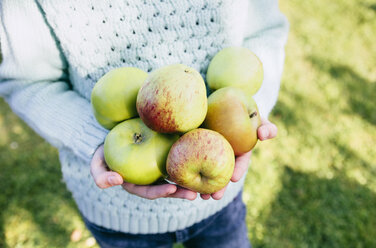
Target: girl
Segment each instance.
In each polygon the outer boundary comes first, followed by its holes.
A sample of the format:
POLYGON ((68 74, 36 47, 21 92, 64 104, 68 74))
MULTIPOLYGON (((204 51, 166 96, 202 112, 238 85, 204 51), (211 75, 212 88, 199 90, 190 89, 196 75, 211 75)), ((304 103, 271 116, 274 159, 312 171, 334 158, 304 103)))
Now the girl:
MULTIPOLYGON (((221 49, 228 46, 246 46, 259 57, 264 67, 264 80, 261 88, 255 96, 261 116, 267 118, 277 99, 284 58, 284 46, 287 38, 288 24, 285 17, 280 13, 277 0, 138 0, 109 1, 83 0, 2 0, 0 4, 1 23, 0 28, 0 41, 3 61, 0 67, 0 96, 4 97, 14 112, 50 143, 58 149, 64 179, 75 200, 87 226, 102 247, 171 247, 174 242, 182 242, 187 247, 249 247, 245 219, 245 207, 241 198, 241 191, 250 159, 250 152, 236 158, 236 165, 231 181, 227 187, 211 195, 202 195, 198 198, 197 193, 169 184, 146 186, 133 185, 123 181, 117 173, 108 171, 104 161, 102 144, 108 131, 100 127, 93 116, 90 104, 91 91, 96 81, 109 70, 123 66, 134 66, 149 72, 167 64, 180 63, 196 68, 204 77, 211 58, 221 49)), ((259 140, 274 138, 277 128, 265 118, 258 132, 259 140)))

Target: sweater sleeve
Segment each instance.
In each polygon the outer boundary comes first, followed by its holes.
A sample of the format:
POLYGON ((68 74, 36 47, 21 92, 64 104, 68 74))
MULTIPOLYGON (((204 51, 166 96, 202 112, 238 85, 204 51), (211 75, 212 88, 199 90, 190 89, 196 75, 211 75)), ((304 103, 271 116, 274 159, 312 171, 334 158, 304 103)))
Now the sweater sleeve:
POLYGON ((5 98, 11 109, 41 136, 54 146, 58 148, 68 148, 85 161, 89 162, 95 150, 103 141, 107 133, 96 121, 92 113, 90 102, 72 90, 67 73, 67 65, 58 44, 51 30, 45 21, 44 17, 38 6, 34 1, 13 0, 2 0, 0 4, 0 41, 3 60, 0 66, 0 96, 5 98))
POLYGON ((257 104, 262 117, 267 118, 275 104, 277 100, 283 68, 285 56, 284 47, 286 43, 289 27, 286 17, 279 11, 278 0, 264 0, 260 1, 256 0, 250 0, 249 5, 248 18, 245 27, 246 36, 243 42, 243 46, 248 48, 256 54, 260 59, 263 65, 264 73, 264 79, 260 90, 255 94, 254 98, 257 104))

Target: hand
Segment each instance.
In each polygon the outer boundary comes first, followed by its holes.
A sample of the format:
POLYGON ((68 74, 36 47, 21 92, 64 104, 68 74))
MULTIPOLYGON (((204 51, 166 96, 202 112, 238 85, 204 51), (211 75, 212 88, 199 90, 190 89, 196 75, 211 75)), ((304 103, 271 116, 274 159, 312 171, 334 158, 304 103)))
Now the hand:
POLYGON ((110 171, 105 161, 104 157, 103 144, 95 152, 91 162, 91 173, 97 186, 102 189, 108 188, 114 186, 121 185, 128 192, 147 199, 155 199, 163 197, 167 197, 180 198, 184 199, 193 200, 197 197, 197 193, 187 189, 168 183, 156 185, 137 185, 126 182, 124 182, 122 176, 114 171, 110 171))
MULTIPOLYGON (((231 182, 235 182, 239 181, 247 170, 248 169, 249 163, 251 156, 252 150, 235 158, 235 166, 233 174, 231 178, 231 182)), ((261 120, 261 124, 257 130, 258 138, 261 141, 267 140, 276 137, 277 133, 277 129, 276 125, 267 120, 262 118, 261 120)), ((202 199, 207 200, 211 197, 216 200, 218 200, 222 198, 227 187, 226 185, 224 188, 210 195, 211 194, 202 194, 200 195, 202 199)))

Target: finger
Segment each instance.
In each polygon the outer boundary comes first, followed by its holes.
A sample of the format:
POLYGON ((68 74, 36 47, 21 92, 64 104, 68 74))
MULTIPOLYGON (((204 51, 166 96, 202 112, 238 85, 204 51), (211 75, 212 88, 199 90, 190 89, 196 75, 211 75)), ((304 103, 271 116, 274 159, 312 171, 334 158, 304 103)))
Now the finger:
POLYGON ((200 194, 200 197, 205 200, 209 200, 211 197, 211 195, 209 194, 200 194))
POLYGON ((261 126, 257 129, 258 139, 262 141, 265 140, 274 138, 277 134, 277 129, 276 125, 266 120, 263 120, 261 126))
POLYGON ((278 129, 276 125, 272 123, 270 124, 269 133, 269 137, 267 138, 271 139, 276 137, 278 132, 278 129))
POLYGON ((123 179, 120 174, 117 173, 112 171, 107 171, 100 174, 97 174, 94 178, 94 180, 97 186, 102 189, 108 188, 114 186, 120 185, 123 183, 123 179))
POLYGON ((247 168, 247 166, 243 163, 240 165, 235 167, 233 175, 232 174, 231 180, 232 182, 236 182, 239 181, 245 172, 247 168))
POLYGON ((124 182, 122 186, 125 190, 132 194, 134 194, 144 198, 152 200, 157 198, 166 197, 176 192, 177 190, 177 186, 172 184, 155 185, 151 186, 147 185, 137 185, 126 182, 124 182))
POLYGON ((106 164, 104 160, 103 146, 100 146, 96 151, 93 156, 91 163, 90 171, 92 175, 97 186, 102 189, 117 185, 121 185, 123 182, 123 180, 120 174, 116 173, 117 172, 108 171, 106 164))
POLYGON ((251 151, 247 153, 237 157, 235 161, 235 166, 233 174, 230 181, 235 182, 239 181, 247 170, 249 165, 250 155, 251 157, 251 151))
POLYGON ((174 193, 168 196, 168 197, 179 198, 184 199, 191 200, 191 201, 196 199, 197 197, 197 193, 188 189, 183 188, 181 187, 177 187, 177 191, 174 193))
POLYGON ((265 125, 267 124, 260 126, 257 130, 258 139, 262 141, 267 139, 269 135, 269 130, 267 126, 265 125))
POLYGON ((215 200, 220 200, 223 196, 226 190, 227 186, 227 184, 224 188, 212 194, 211 193, 211 197, 215 200))
POLYGON ((103 145, 96 150, 91 161, 90 170, 91 173, 94 178, 99 175, 104 173, 108 171, 108 170, 104 157, 103 145))

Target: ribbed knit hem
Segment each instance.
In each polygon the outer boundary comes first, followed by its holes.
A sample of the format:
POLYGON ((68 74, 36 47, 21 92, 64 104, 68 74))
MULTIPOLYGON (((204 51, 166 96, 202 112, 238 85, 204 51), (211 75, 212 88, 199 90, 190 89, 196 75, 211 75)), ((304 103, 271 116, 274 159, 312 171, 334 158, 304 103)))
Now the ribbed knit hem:
MULTIPOLYGON (((241 187, 235 187, 237 188, 228 189, 222 199, 218 201, 210 200, 204 203, 200 203, 201 199, 197 198, 192 205, 200 205, 195 207, 189 206, 182 208, 178 211, 170 210, 169 212, 165 211, 157 214, 152 212, 148 213, 132 212, 127 209, 121 208, 107 208, 103 205, 96 204, 87 199, 75 199, 81 212, 87 219, 97 225, 117 231, 134 234, 150 234, 171 232, 183 229, 201 221, 201 220, 205 219, 219 211, 230 203, 240 191, 241 187)), ((180 201, 188 201, 186 200, 174 199, 178 205, 180 201)), ((150 205, 154 205, 158 203, 154 200, 154 202, 151 201, 150 205)), ((243 182, 237 182, 239 186, 243 182)))
POLYGON ((91 177, 88 165, 83 164, 83 162, 68 151, 60 151, 60 157, 62 164, 63 175, 69 189, 72 193, 80 211, 85 218, 97 225, 117 231, 134 234, 150 234, 171 232, 183 229, 201 221, 219 211, 230 203, 237 195, 243 187, 245 175, 237 184, 230 182, 222 199, 220 200, 203 200, 199 196, 193 201, 171 198, 162 198, 154 200, 148 200, 128 193, 119 186, 109 188, 102 190, 97 187, 91 177))

